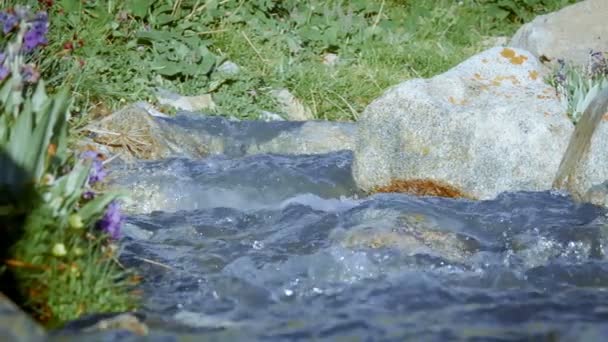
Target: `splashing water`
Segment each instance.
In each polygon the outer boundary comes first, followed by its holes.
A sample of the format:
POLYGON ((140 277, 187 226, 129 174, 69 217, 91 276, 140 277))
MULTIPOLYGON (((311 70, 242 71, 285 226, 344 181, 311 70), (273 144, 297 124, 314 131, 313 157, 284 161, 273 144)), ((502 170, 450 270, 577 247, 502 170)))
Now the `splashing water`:
POLYGON ((593 206, 574 203, 561 193, 505 193, 490 201, 420 198, 398 194, 382 194, 366 197, 357 191, 350 174, 351 152, 338 152, 313 156, 256 155, 230 159, 220 156, 200 160, 174 159, 116 169, 117 178, 125 184, 134 184, 134 196, 139 198, 126 225, 122 262, 137 269, 144 277, 145 311, 151 318, 152 335, 159 337, 179 335, 226 340, 309 340, 314 339, 405 340, 488 339, 502 340, 563 338, 592 340, 608 333, 608 264, 604 255, 608 231, 603 210, 593 206))

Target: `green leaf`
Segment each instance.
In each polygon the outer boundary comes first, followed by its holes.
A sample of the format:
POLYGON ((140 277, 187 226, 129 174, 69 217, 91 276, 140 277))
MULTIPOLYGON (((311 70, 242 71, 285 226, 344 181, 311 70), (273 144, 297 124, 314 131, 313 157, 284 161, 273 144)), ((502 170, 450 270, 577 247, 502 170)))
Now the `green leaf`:
POLYGON ((160 14, 157 16, 156 23, 156 24, 160 26, 164 26, 177 20, 180 19, 178 16, 173 16, 169 14, 160 14))
POLYGON ((154 2, 150 0, 129 0, 127 1, 126 2, 126 6, 129 11, 135 16, 137 17, 144 18, 146 17, 151 6, 154 2))
POLYGON ((70 172, 56 180, 51 189, 52 198, 48 205, 52 209, 55 216, 59 215, 63 212, 71 212, 80 198, 89 174, 89 166, 79 161, 70 172))
POLYGON ((203 55, 203 59, 198 66, 194 71, 193 75, 199 74, 206 75, 210 73, 213 69, 215 65, 216 59, 214 55, 210 53, 204 56, 203 55))
POLYGON ((41 78, 38 83, 35 91, 32 97, 33 112, 37 113, 41 112, 44 106, 48 99, 48 97, 45 90, 45 83, 41 78))
POLYGON ((140 31, 136 33, 136 37, 140 39, 145 40, 152 42, 159 41, 163 41, 175 39, 179 39, 179 35, 166 31, 161 31, 154 30, 150 31, 140 31))
POLYGON ((61 190, 62 196, 66 196, 70 194, 76 193, 80 194, 81 190, 84 186, 88 178, 90 170, 90 161, 86 166, 83 162, 78 162, 74 167, 69 174, 65 176, 65 182, 61 190))
POLYGON ((0 101, 2 104, 6 104, 10 95, 12 87, 12 77, 10 77, 2 83, 2 88, 0 88, 0 101))
POLYGON ((76 0, 60 0, 58 3, 59 7, 63 8, 66 12, 76 12, 81 10, 81 5, 80 1, 76 0))
POLYGON ((68 143, 68 127, 67 123, 69 110, 66 108, 65 114, 61 115, 61 112, 58 118, 54 130, 53 137, 53 141, 56 145, 56 149, 54 158, 58 165, 63 165, 67 159, 68 143))
MULTIPOLYGON (((13 127, 10 131, 10 135, 8 143, 5 150, 15 163, 17 165, 24 168, 27 173, 32 173, 34 167, 33 162, 28 162, 30 151, 36 148, 37 138, 32 135, 33 121, 33 113, 30 107, 25 106, 17 118, 13 127)), ((18 181, 21 178, 16 175, 11 175, 9 178, 9 184, 13 184, 12 182, 18 181)))
POLYGON ((166 76, 174 76, 182 72, 183 70, 180 63, 172 62, 164 59, 160 59, 154 61, 152 65, 153 70, 155 70, 158 74, 166 76))
POLYGON ((89 202, 85 205, 79 210, 79 214, 83 220, 83 221, 87 222, 95 216, 100 215, 105 209, 109 203, 116 199, 121 195, 118 194, 107 194, 96 198, 89 202))
POLYGON ((52 107, 47 111, 46 116, 43 112, 39 123, 37 124, 30 141, 27 145, 27 161, 31 168, 32 175, 36 180, 40 179, 44 170, 44 163, 46 159, 48 146, 54 131, 56 121, 59 115, 65 115, 65 111, 67 110, 67 103, 68 93, 67 89, 62 89, 54 98, 52 107))
POLYGON ((486 12, 489 16, 497 20, 504 20, 509 15, 508 11, 503 9, 496 5, 491 5, 487 8, 486 12))

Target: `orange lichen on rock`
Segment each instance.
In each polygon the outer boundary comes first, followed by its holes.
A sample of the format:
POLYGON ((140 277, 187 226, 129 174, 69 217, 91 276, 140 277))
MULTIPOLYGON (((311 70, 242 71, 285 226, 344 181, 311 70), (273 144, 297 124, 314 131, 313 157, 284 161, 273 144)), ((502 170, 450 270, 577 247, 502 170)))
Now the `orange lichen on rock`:
POLYGON ((455 198, 466 198, 473 199, 473 197, 466 194, 457 188, 455 187, 440 181, 427 179, 414 179, 410 180, 393 180, 389 185, 377 187, 371 191, 374 193, 406 193, 418 196, 429 196, 455 198))
POLYGON ((608 112, 604 114, 603 113, 602 120, 603 121, 608 121, 608 112))
POLYGON ((512 64, 518 64, 516 65, 522 64, 528 59, 526 56, 522 55, 517 55, 517 53, 512 49, 508 48, 504 48, 501 52, 501 56, 505 58, 509 59, 512 64))
POLYGON ((505 48, 501 51, 501 55, 506 58, 512 58, 516 56, 516 54, 514 50, 509 48, 505 48))
POLYGON ((530 79, 535 80, 537 79, 539 75, 538 71, 534 70, 530 70, 532 71, 529 71, 529 75, 530 79))
POLYGON ((498 86, 502 85, 502 82, 505 81, 509 81, 514 85, 519 85, 520 83, 516 76, 512 75, 508 76, 497 76, 492 79, 490 84, 494 86, 498 86))
POLYGON ((449 102, 456 105, 465 105, 468 101, 465 99, 459 100, 453 97, 454 96, 449 96, 448 99, 449 102))

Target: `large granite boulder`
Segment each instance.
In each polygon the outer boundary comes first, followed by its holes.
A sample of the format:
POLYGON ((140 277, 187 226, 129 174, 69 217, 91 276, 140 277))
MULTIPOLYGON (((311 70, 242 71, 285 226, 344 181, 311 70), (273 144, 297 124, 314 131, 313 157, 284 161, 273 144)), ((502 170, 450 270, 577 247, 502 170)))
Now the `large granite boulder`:
POLYGON ((524 50, 495 47, 472 57, 445 73, 429 79, 418 79, 407 81, 390 89, 366 108, 360 120, 353 169, 355 180, 363 190, 374 191, 381 188, 388 189, 393 185, 406 192, 410 183, 418 194, 424 194, 423 184, 434 193, 450 193, 472 198, 489 199, 504 191, 550 189, 562 157, 574 128, 552 87, 543 82, 539 60, 524 50))
POLYGON ((608 26, 605 21, 608 16, 608 0, 586 0, 566 7, 556 12, 545 15, 539 16, 529 23, 522 26, 516 33, 512 39, 510 45, 530 51, 538 57, 543 56, 548 59, 553 60, 561 58, 580 66, 586 65, 590 50, 599 51, 608 51, 608 26))

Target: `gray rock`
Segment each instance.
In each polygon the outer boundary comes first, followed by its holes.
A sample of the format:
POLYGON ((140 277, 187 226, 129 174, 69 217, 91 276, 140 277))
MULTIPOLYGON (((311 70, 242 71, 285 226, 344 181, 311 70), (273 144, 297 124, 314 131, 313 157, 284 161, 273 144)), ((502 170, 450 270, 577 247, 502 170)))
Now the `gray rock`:
POLYGON ((96 143, 106 147, 99 150, 107 150, 111 153, 120 155, 124 160, 137 159, 158 159, 170 156, 174 151, 167 143, 155 116, 151 115, 148 111, 137 105, 133 105, 124 108, 98 121, 92 122, 84 129, 89 132, 90 138, 96 143))
POLYGON ((356 144, 353 171, 355 179, 362 189, 369 191, 398 182, 418 181, 423 180, 457 189, 468 197, 489 199, 504 191, 550 189, 573 128, 566 114, 566 108, 560 103, 553 88, 544 83, 540 75, 541 65, 534 56, 524 50, 495 47, 474 56, 445 73, 429 79, 409 80, 390 89, 368 106, 359 122, 359 133, 356 144))
POLYGON ((291 154, 311 154, 326 153, 338 150, 353 150, 355 145, 356 125, 352 123, 345 123, 321 121, 309 121, 304 123, 296 129, 283 131, 279 135, 272 139, 258 144, 252 144, 247 150, 247 154, 266 153, 291 154))
POLYGON ((505 36, 488 36, 490 37, 486 37, 482 40, 481 45, 486 48, 490 48, 499 46, 501 47, 508 46, 509 44, 509 37, 505 36))
POLYGON ((322 56, 322 63, 327 66, 333 66, 337 65, 340 61, 340 57, 336 54, 332 53, 324 53, 322 56))
POLYGON ((300 100, 293 95, 289 90, 285 89, 277 89, 279 90, 274 90, 270 93, 278 102, 282 112, 285 113, 287 119, 294 121, 300 121, 313 120, 314 116, 311 110, 300 100))
POLYGON ((143 159, 154 160, 175 156, 182 156, 194 158, 201 158, 213 154, 226 154, 232 156, 261 153, 298 154, 316 154, 342 150, 353 150, 356 131, 355 125, 351 123, 316 121, 297 122, 289 121, 234 121, 221 117, 182 112, 174 117, 165 117, 151 114, 139 104, 125 108, 87 126, 92 141, 98 145, 98 150, 120 155, 123 160, 143 159))
POLYGON ((149 329, 145 321, 145 316, 139 313, 109 313, 91 314, 85 315, 75 320, 68 322, 59 329, 52 332, 51 336, 53 341, 119 341, 124 341, 141 340, 141 338, 148 335, 149 329))
POLYGON ((223 73, 227 75, 235 75, 239 73, 240 71, 240 67, 235 63, 231 61, 224 61, 217 69, 217 71, 223 73))
POLYGON ((529 23, 522 26, 516 33, 512 39, 510 45, 530 51, 537 57, 543 56, 552 59, 562 58, 572 63, 583 66, 587 63, 589 50, 600 51, 608 51, 608 27, 605 23, 608 15, 608 0, 586 0, 566 7, 556 12, 545 15, 539 16, 529 23))
POLYGON ((184 96, 162 89, 158 90, 156 97, 158 101, 161 105, 168 105, 178 110, 191 111, 214 110, 216 109, 216 105, 213 100, 211 94, 204 94, 193 96, 184 96))
POLYGON ((598 206, 608 207, 608 181, 592 186, 585 194, 582 199, 585 202, 591 203, 598 206))
POLYGON ((43 328, 35 322, 6 297, 0 292, 0 341, 13 341, 18 342, 22 341, 26 342, 35 341, 42 341, 46 340, 46 334, 43 328))
POLYGON ((210 315, 206 315, 199 313, 182 310, 178 312, 174 315, 174 319, 178 322, 187 326, 195 328, 230 328, 239 327, 243 323, 239 323, 228 320, 222 319, 215 316, 210 315))
POLYGON ((285 119, 280 115, 279 114, 267 111, 261 111, 259 116, 259 120, 266 121, 285 121, 285 119))

